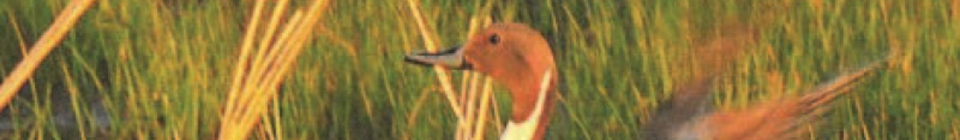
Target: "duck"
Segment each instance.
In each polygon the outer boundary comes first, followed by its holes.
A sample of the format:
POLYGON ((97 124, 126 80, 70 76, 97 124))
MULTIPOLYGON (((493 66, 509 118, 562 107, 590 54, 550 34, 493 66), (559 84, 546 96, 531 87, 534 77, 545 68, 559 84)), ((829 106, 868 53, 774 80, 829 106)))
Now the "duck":
MULTIPOLYGON (((757 40, 755 29, 747 27, 735 26, 722 29, 743 31, 722 31, 722 36, 704 40, 698 62, 705 72, 695 76, 679 89, 659 107, 649 123, 642 126, 645 139, 758 139, 781 139, 790 138, 797 126, 813 118, 822 111, 821 107, 845 91, 870 71, 878 66, 872 66, 853 73, 841 76, 832 82, 821 86, 802 97, 772 101, 741 110, 727 111, 715 111, 709 102, 713 83, 723 69, 735 60, 745 46, 757 40)), ((539 140, 544 138, 545 132, 556 104, 558 94, 557 90, 558 74, 554 56, 547 41, 540 32, 524 24, 518 23, 495 23, 475 34, 462 45, 435 52, 416 51, 405 56, 404 61, 421 66, 432 67, 437 66, 455 70, 468 70, 485 74, 507 89, 512 100, 510 119, 499 139, 539 140)))
POLYGON ((464 44, 457 47, 452 47, 433 53, 420 51, 406 56, 404 61, 425 66, 440 66, 450 69, 475 71, 486 75, 507 89, 512 100, 511 105, 512 110, 509 121, 502 134, 500 139, 516 139, 520 140, 543 139, 551 114, 554 109, 557 98, 557 83, 559 79, 554 56, 547 41, 540 32, 524 24, 516 23, 495 23, 477 33, 464 44), (543 82, 545 78, 547 82, 543 82))

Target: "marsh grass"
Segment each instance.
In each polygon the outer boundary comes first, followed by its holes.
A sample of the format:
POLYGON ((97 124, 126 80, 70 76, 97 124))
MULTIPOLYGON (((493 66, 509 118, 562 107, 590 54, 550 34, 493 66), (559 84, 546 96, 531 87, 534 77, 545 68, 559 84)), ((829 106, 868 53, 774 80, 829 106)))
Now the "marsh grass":
MULTIPOLYGON (((844 73, 855 70, 886 55, 890 50, 901 50, 902 54, 832 103, 833 109, 818 127, 806 127, 805 137, 814 139, 960 139, 960 93, 960 78, 956 78, 960 57, 960 0, 789 1, 734 0, 730 1, 462 1, 418 1, 425 26, 435 37, 438 48, 464 41, 471 19, 476 15, 491 15, 493 22, 521 22, 540 29, 554 48, 563 85, 558 109, 553 115, 547 138, 557 139, 638 139, 641 124, 646 124, 658 105, 695 72, 680 62, 689 60, 694 39, 725 22, 739 21, 746 25, 767 25, 758 28, 760 41, 747 47, 748 51, 715 86, 715 104, 724 109, 739 109, 775 97, 792 97, 844 73)), ((231 89, 244 35, 255 1, 125 0, 98 0, 37 70, 30 85, 13 100, 5 111, 26 110, 28 115, 12 115, 15 121, 37 118, 33 123, 21 123, 14 131, 1 136, 14 139, 70 139, 102 133, 110 139, 212 139, 219 136, 223 109, 231 89), (75 137, 73 130, 53 126, 56 105, 71 102, 53 97, 70 93, 64 87, 75 87, 80 113, 91 114, 83 108, 98 98, 112 118, 109 127, 94 128, 87 124, 75 137)), ((307 30, 318 35, 310 37, 271 102, 270 123, 274 128, 273 137, 250 135, 249 139, 445 139, 456 137, 457 120, 434 71, 402 64, 402 55, 426 45, 406 1, 343 0, 330 2, 330 9, 313 29, 307 30)), ((8 76, 23 57, 24 44, 36 42, 66 4, 66 0, 0 1, 0 75, 8 76)), ((492 96, 493 117, 506 117, 510 100, 504 96, 492 96)), ((312 2, 293 0, 290 7, 302 7, 312 2)), ((487 129, 485 138, 495 138, 500 131, 487 129)), ((506 119, 487 123, 489 127, 505 124, 506 119)), ((467 74, 451 74, 449 79, 462 79, 467 74)), ((493 93, 504 94, 503 89, 493 84, 493 93)))

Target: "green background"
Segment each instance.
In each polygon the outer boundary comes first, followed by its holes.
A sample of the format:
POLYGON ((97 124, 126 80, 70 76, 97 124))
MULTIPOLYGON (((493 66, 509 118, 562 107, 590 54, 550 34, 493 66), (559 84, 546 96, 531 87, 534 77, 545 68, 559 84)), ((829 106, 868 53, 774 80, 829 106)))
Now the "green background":
MULTIPOLYGON (((525 23, 541 31, 550 42, 566 85, 548 132, 548 139, 637 139, 643 137, 640 126, 646 123, 661 100, 683 84, 693 70, 677 62, 691 59, 692 39, 725 23, 737 22, 758 28, 760 41, 747 47, 747 52, 715 86, 715 104, 722 109, 741 109, 774 96, 796 96, 843 73, 856 70, 887 55, 893 49, 904 53, 892 60, 845 96, 831 104, 835 109, 824 117, 822 125, 804 128, 804 138, 819 139, 960 139, 960 79, 957 72, 960 62, 960 5, 957 0, 810 0, 806 1, 730 0, 723 1, 705 0, 658 1, 652 0, 582 0, 490 1, 489 13, 484 8, 488 1, 430 0, 421 2, 422 13, 442 46, 451 46, 465 40, 470 18, 476 15, 491 15, 494 21, 525 23)), ((22 112, 18 118, 41 118, 2 135, 8 139, 75 139, 81 136, 117 139, 213 139, 219 128, 219 113, 226 98, 242 35, 252 8, 252 1, 180 0, 99 0, 80 20, 76 26, 38 69, 33 81, 5 112, 22 112), (52 116, 66 104, 78 104, 81 108, 65 110, 82 113, 81 119, 91 119, 91 106, 101 103, 114 123, 101 127, 88 121, 72 127, 54 127, 52 116)), ((402 63, 403 54, 425 48, 406 0, 338 0, 333 2, 315 35, 297 61, 296 68, 286 80, 278 97, 282 137, 290 139, 451 139, 456 120, 440 90, 435 71, 402 63)), ((21 44, 29 46, 34 43, 68 2, 64 0, 3 0, 0 4, 0 73, 6 76, 22 58, 21 44)), ((496 86, 496 97, 504 118, 509 100, 501 86, 496 86)), ((294 7, 301 8, 309 1, 294 1, 294 7)), ((459 73, 454 73, 455 86, 459 86, 459 73)), ((498 132, 488 131, 488 138, 495 138, 498 132)), ((490 127, 506 122, 489 122, 490 127)))

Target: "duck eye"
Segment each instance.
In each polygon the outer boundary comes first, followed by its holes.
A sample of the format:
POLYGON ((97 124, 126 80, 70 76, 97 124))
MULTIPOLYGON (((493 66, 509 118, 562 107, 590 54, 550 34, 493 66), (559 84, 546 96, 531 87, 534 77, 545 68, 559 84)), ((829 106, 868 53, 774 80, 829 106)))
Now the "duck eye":
POLYGON ((488 41, 493 44, 498 44, 500 41, 500 39, 498 35, 496 34, 492 34, 494 35, 490 36, 488 41))

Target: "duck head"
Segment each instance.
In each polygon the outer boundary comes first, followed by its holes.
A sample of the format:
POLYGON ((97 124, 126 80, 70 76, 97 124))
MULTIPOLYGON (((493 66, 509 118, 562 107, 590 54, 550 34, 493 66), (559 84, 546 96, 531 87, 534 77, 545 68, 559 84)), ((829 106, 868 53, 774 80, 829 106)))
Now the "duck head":
POLYGON ((487 75, 508 89, 512 98, 512 111, 510 123, 501 138, 517 138, 509 135, 519 135, 524 139, 542 139, 551 112, 553 107, 556 94, 555 86, 558 80, 554 58, 547 41, 539 32, 523 24, 511 23, 494 24, 479 32, 462 45, 433 53, 423 52, 413 53, 406 56, 405 61, 426 66, 439 66, 452 69, 476 71, 487 75), (541 92, 541 85, 545 76, 549 76, 549 81, 546 92, 541 92))

